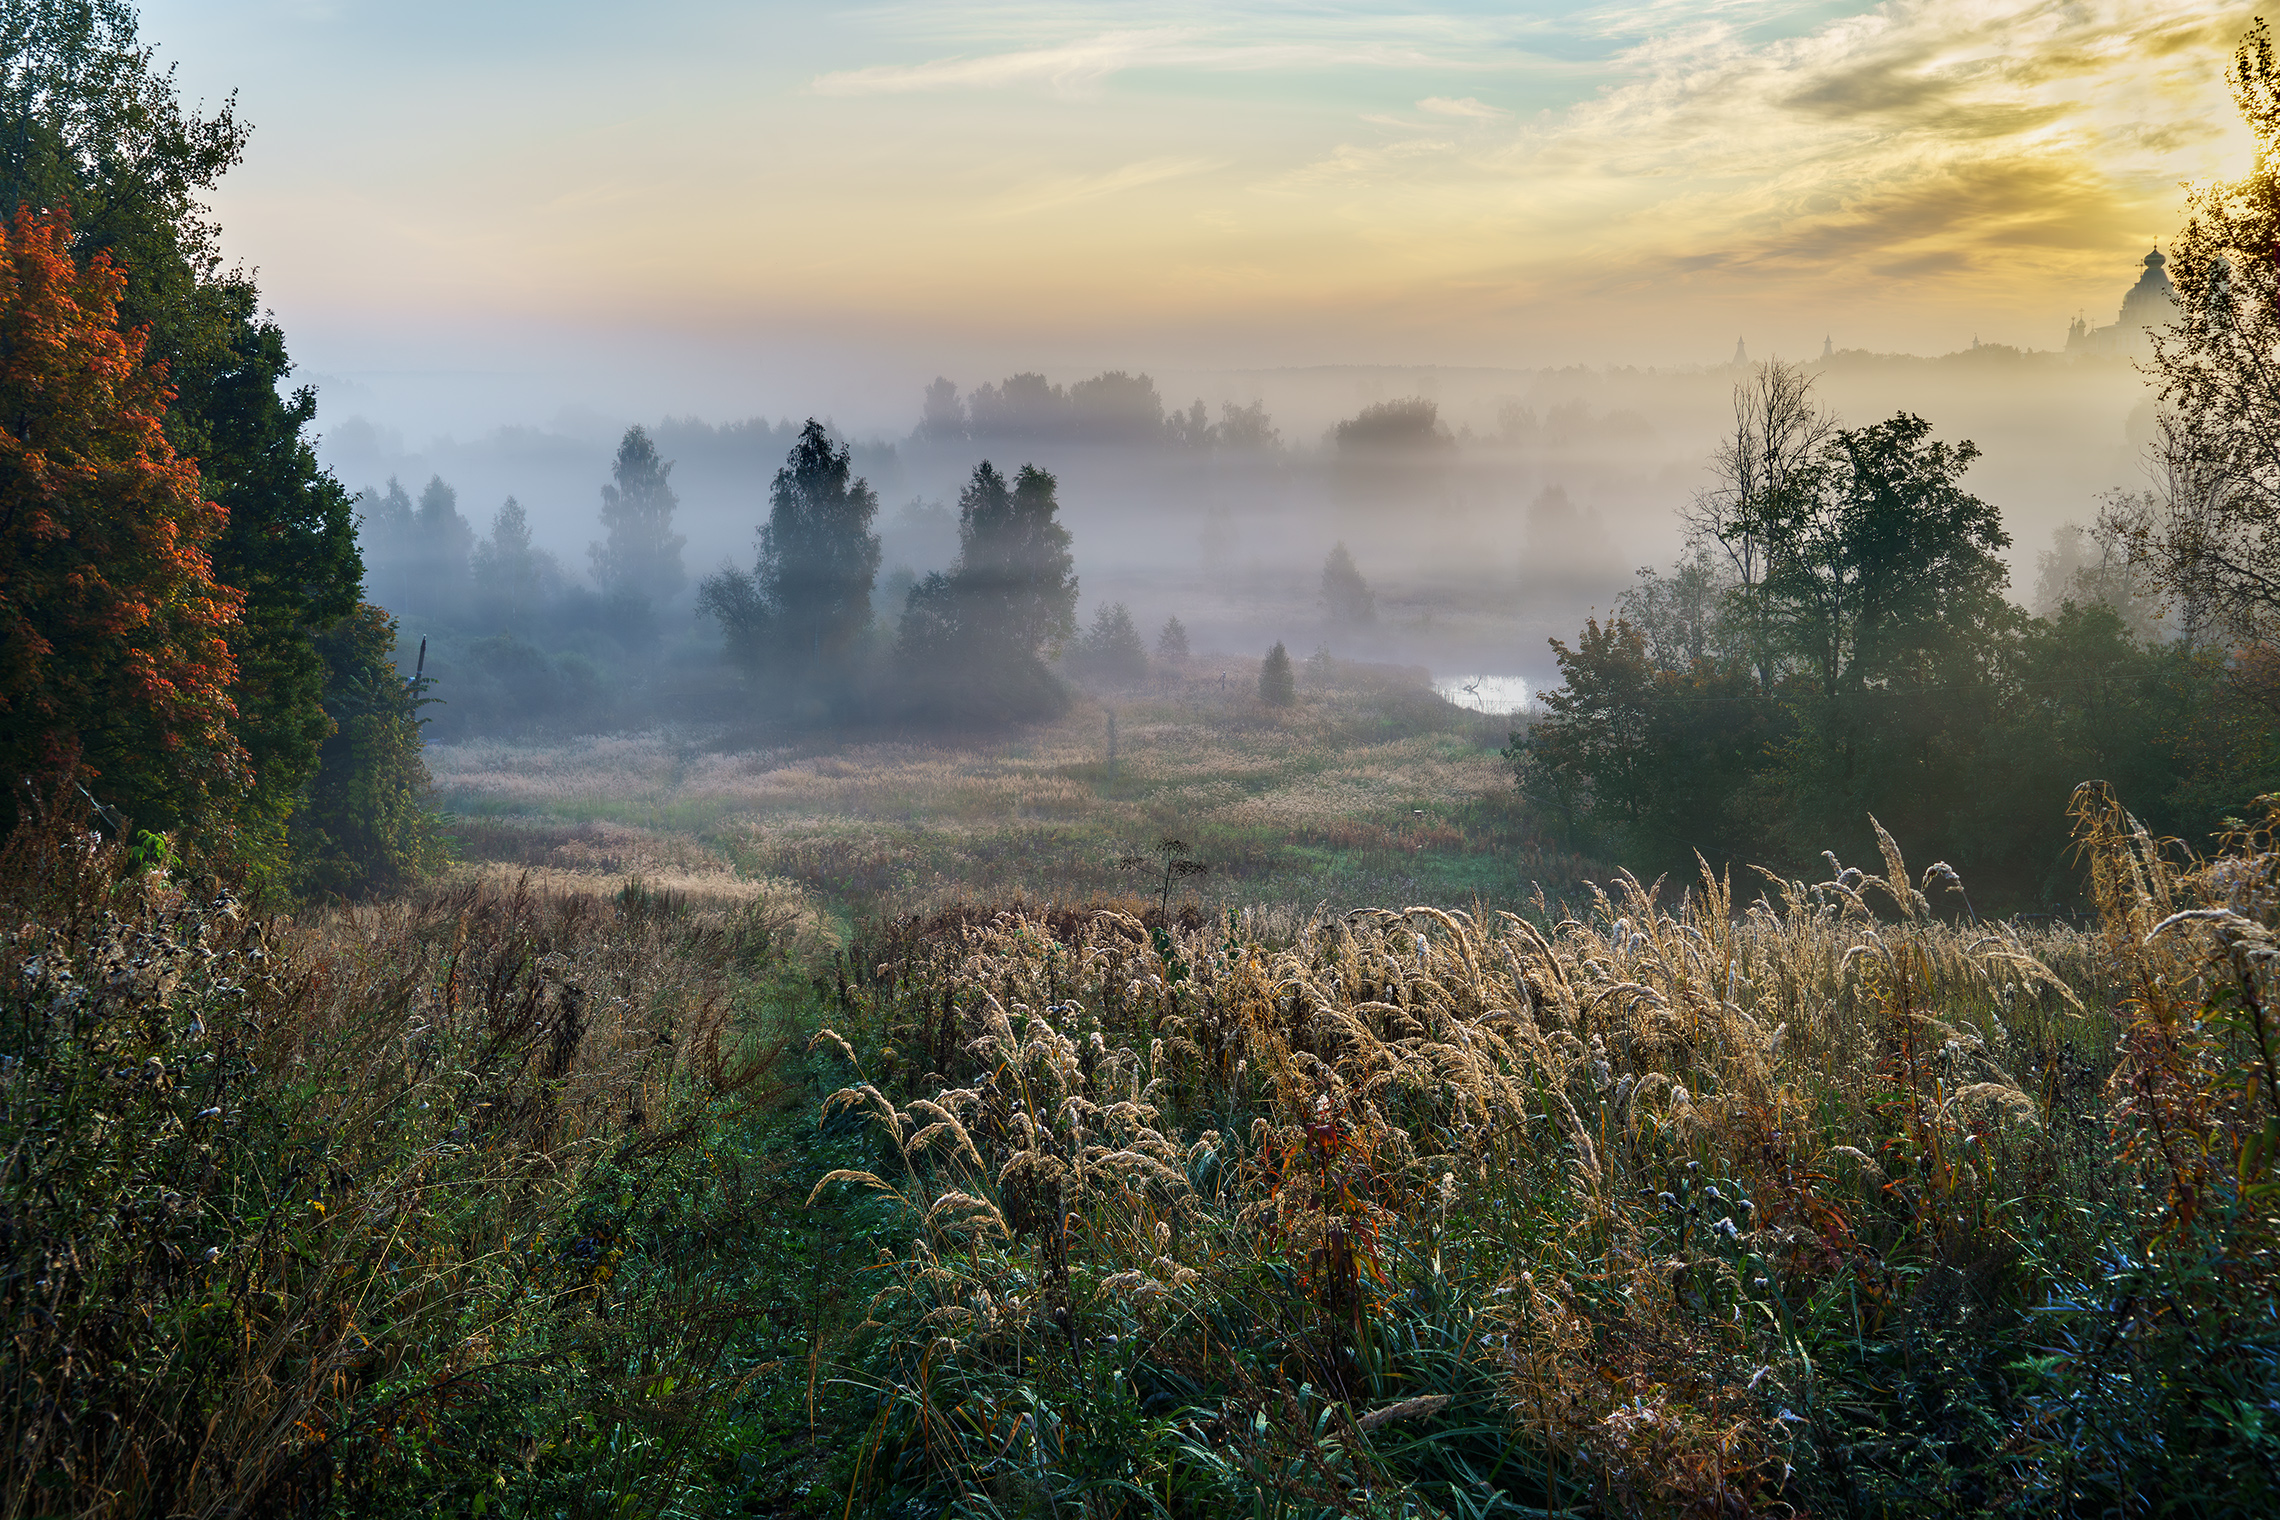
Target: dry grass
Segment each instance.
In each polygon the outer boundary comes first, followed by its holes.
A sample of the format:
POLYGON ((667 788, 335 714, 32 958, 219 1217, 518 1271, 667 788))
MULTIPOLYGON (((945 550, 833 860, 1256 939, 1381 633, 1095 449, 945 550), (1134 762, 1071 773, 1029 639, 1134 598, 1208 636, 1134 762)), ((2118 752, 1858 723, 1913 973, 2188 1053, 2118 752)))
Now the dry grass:
POLYGON ((1500 1422, 1623 1513, 1780 1513, 1800 1444, 1827 1395, 1801 1327, 1833 1291, 1883 1318, 1915 1312, 1893 1296, 1909 1254, 1962 1278, 1989 1271, 1987 1243, 2021 1227, 2082 1091, 2062 1080, 2069 1064, 2110 1051, 2119 1027, 2100 994, 2115 961, 2095 934, 1942 921, 1893 845, 1879 869, 1780 883, 1739 911, 1721 880, 1667 904, 1632 882, 1551 924, 1422 908, 1289 922, 1280 947, 1221 927, 1154 935, 1126 913, 962 919, 880 940, 870 1018, 818 1040, 867 1072, 826 1106, 871 1116, 891 1165, 826 1176, 898 1199, 917 1234, 873 1310, 905 1336, 918 1379, 893 1391, 908 1419, 875 1429, 874 1471, 923 1470, 972 1495, 991 1471, 1050 1470, 1058 1460, 1033 1387, 991 1373, 1108 1357, 1134 1384, 1233 1387, 1207 1442, 1178 1458, 1291 1504, 1354 1509, 1385 1476, 1367 1433, 1462 1397, 1396 1369, 1386 1327, 1431 1301, 1468 1304, 1465 1361, 1501 1386, 1500 1422), (1294 1293, 1268 1379, 1228 1345, 1231 1305, 1268 1315, 1277 1283, 1294 1293), (1345 1407, 1294 1430, 1287 1390, 1303 1383, 1345 1407))
POLYGON ((1235 670, 1223 695, 1215 671, 1198 667, 1183 679, 1108 698, 1119 716, 1118 759, 1109 766, 1102 703, 1083 699, 1065 718, 1005 735, 924 743, 883 737, 741 752, 669 731, 584 739, 551 746, 482 742, 432 748, 428 761, 470 858, 584 869, 569 856, 583 848, 614 859, 644 849, 702 853, 675 865, 790 878, 827 901, 871 911, 918 911, 972 893, 1070 901, 1117 888, 1114 860, 1167 833, 1197 842, 1216 871, 1197 885, 1207 901, 1365 899, 1404 889, 1454 899, 1515 900, 1541 876, 1567 887, 1581 864, 1531 850, 1504 800, 1510 781, 1482 726, 1421 687, 1377 676, 1315 692, 1287 713, 1261 708, 1248 694, 1255 672, 1235 670), (592 839, 567 832, 578 824, 615 831, 592 839))

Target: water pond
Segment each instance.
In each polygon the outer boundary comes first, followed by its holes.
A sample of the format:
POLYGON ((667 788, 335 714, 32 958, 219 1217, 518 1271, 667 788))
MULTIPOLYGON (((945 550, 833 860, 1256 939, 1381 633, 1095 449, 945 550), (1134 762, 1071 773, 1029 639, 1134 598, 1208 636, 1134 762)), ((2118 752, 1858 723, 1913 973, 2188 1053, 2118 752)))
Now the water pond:
POLYGON ((1526 679, 1515 675, 1468 674, 1435 680, 1435 691, 1454 704, 1487 714, 1507 714, 1520 711, 1527 705, 1529 692, 1526 679))

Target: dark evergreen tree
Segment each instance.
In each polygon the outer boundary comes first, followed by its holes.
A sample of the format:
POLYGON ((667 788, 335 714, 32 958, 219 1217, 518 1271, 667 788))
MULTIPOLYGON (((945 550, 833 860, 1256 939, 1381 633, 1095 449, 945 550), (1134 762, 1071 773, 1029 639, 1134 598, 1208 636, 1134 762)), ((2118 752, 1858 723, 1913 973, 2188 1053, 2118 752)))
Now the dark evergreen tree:
POLYGON ((771 485, 771 514, 761 530, 758 563, 750 576, 731 568, 707 580, 700 589, 699 607, 722 624, 731 656, 753 669, 804 683, 844 674, 870 622, 870 597, 880 561, 880 542, 871 527, 879 502, 866 481, 852 475, 850 451, 810 418, 771 485))
POLYGON ((417 620, 457 622, 465 611, 470 583, 471 557, 476 538, 472 526, 458 510, 456 490, 438 476, 431 476, 411 514, 407 550, 399 592, 403 615, 417 620))
POLYGON ((328 673, 325 703, 332 730, 322 743, 320 768, 304 804, 291 821, 301 891, 319 897, 352 898, 399 889, 439 866, 446 857, 439 825, 425 798, 432 782, 424 762, 418 712, 425 701, 423 680, 403 678, 394 662, 398 625, 383 609, 365 604, 327 630, 318 640, 328 673))
POLYGON ((1090 627, 1068 652, 1068 663, 1081 674, 1124 686, 1146 679, 1148 665, 1147 650, 1125 603, 1115 602, 1099 608, 1090 627))
POLYGON ((912 589, 899 629, 896 649, 907 701, 913 708, 984 721, 1059 711, 1067 699, 1042 662, 1072 635, 1077 588, 1068 532, 1058 521, 1057 486, 1053 475, 1025 464, 1011 483, 987 461, 978 466, 960 496, 959 559, 950 573, 931 575, 912 589))
POLYGON ((321 634, 355 611, 364 588, 350 495, 316 460, 310 441, 317 399, 309 386, 281 395, 280 386, 292 369, 280 328, 255 310, 253 287, 239 282, 223 292, 230 323, 224 343, 199 362, 192 392, 201 411, 180 430, 198 454, 207 489, 230 519, 214 551, 214 576, 246 594, 239 625, 230 642, 238 664, 235 729, 249 756, 252 782, 237 820, 236 854, 271 880, 284 880, 287 822, 318 768, 319 748, 332 728, 324 704, 327 666, 317 646, 321 634))
POLYGON ((1261 701, 1271 707, 1289 707, 1296 701, 1295 671, 1285 645, 1277 640, 1263 660, 1258 683, 1258 693, 1261 701))
POLYGON ((952 579, 966 620, 985 650, 1011 658, 1055 653, 1073 633, 1077 586, 1068 530, 1058 522, 1057 483, 1052 474, 1024 463, 1011 485, 985 460, 960 495, 960 557, 952 579))

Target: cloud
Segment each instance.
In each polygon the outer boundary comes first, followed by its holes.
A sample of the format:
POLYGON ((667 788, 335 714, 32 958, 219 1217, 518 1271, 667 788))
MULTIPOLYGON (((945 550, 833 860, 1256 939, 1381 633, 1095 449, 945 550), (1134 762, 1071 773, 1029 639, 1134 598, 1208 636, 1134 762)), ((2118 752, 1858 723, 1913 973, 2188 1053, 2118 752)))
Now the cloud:
POLYGON ((969 58, 944 58, 907 66, 882 65, 821 75, 811 83, 815 94, 851 96, 966 89, 1001 89, 1024 84, 1044 84, 1063 94, 1081 92, 1113 74, 1156 60, 1178 57, 1193 50, 1185 45, 1197 34, 1185 29, 1108 32, 1080 42, 969 58))
POLYGON ((1417 143, 1341 144, 1281 183, 1333 180, 1419 201, 1429 183, 1463 191, 1474 207, 1501 205, 1539 248, 1566 237, 1593 281, 1640 279, 1660 270, 1857 278, 1865 291, 1880 277, 1921 278, 1995 269, 2007 248, 2043 265, 2070 253, 2097 259, 2173 217, 2181 152, 2206 162, 2235 129, 2220 74, 2241 23, 2194 0, 1893 0, 1770 42, 1755 39, 1749 17, 1695 9, 1618 58, 1615 80, 1574 108, 1529 120, 1491 147, 1478 140, 1441 143, 1439 163, 1420 163, 1417 143))
MULTIPOLYGON (((952 90, 992 90, 1040 84, 1065 97, 1086 96, 1113 75, 1140 68, 1187 69, 1222 72, 1349 67, 1457 69, 1476 72, 1488 64, 1453 49, 1442 53, 1413 42, 1363 38, 1316 42, 1225 41, 1225 34, 1193 26, 1111 31, 1068 43, 972 56, 952 56, 910 65, 879 65, 818 75, 809 85, 813 93, 829 96, 864 96, 952 90)), ((1472 100, 1447 104, 1493 110, 1472 100)))
POLYGON ((1101 174, 1061 176, 1018 187, 998 198, 988 209, 988 214, 1007 218, 1058 209, 1227 167, 1225 160, 1198 158, 1160 157, 1131 163, 1101 174))
POLYGON ((1417 108, 1429 114, 1480 121, 1498 121, 1510 118, 1510 111, 1486 104, 1473 97, 1450 98, 1442 97, 1428 97, 1417 102, 1417 108))

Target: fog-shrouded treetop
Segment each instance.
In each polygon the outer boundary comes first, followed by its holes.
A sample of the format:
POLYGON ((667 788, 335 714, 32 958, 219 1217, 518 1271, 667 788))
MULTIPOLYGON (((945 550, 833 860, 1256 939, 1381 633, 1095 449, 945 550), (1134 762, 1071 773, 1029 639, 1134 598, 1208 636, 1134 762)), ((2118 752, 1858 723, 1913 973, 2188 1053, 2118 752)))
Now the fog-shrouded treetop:
POLYGON ((1326 558, 1321 574, 1320 599, 1331 623, 1354 627, 1370 624, 1375 618, 1375 595, 1355 563, 1346 543, 1339 541, 1326 558))
POLYGON ((686 582, 681 555, 686 539, 673 531, 673 517, 678 501, 668 482, 673 463, 662 459, 645 429, 637 425, 626 430, 612 467, 613 483, 602 487, 601 521, 608 537, 589 548, 595 580, 605 593, 633 596, 656 604, 677 598, 686 582))
POLYGON ((985 460, 961 493, 959 503, 961 549, 957 577, 962 594, 972 600, 977 623, 999 635, 1007 646, 1052 652, 1073 635, 1077 585, 1069 531, 1058 520, 1057 482, 1052 474, 1024 463, 1011 483, 985 460))
POLYGON ((1455 440, 1440 420, 1437 402, 1420 397, 1369 404, 1352 418, 1339 422, 1333 430, 1333 439, 1341 452, 1432 452, 1453 448, 1455 440))
POLYGON ((731 654, 752 668, 792 682, 823 680, 845 667, 869 625, 871 597, 881 555, 880 540, 871 527, 879 506, 876 494, 862 478, 853 475, 850 450, 817 421, 809 419, 771 483, 769 516, 760 528, 758 563, 750 575, 731 568, 709 579, 700 591, 699 606, 722 624, 731 654))

